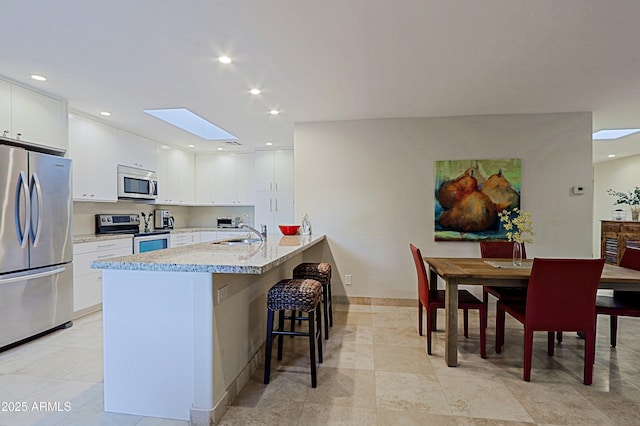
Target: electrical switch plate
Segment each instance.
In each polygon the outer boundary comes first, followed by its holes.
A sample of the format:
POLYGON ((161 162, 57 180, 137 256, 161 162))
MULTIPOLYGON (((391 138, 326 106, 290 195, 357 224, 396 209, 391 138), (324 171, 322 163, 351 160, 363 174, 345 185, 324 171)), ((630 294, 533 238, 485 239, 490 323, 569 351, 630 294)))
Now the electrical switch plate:
POLYGON ((228 286, 225 286, 217 290, 217 302, 220 303, 225 300, 228 296, 228 286))
POLYGON ((584 188, 585 187, 576 185, 572 187, 572 193, 575 195, 580 195, 584 194, 584 188))
POLYGON ((352 285, 352 275, 350 274, 345 274, 345 278, 344 283, 346 285, 352 285))

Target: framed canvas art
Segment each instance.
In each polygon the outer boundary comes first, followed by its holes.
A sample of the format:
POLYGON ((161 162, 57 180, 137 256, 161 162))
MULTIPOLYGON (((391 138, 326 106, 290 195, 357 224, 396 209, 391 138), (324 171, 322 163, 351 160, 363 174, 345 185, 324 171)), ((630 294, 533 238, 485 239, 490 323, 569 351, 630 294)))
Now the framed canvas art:
POLYGON ((444 241, 506 240, 506 232, 500 225, 498 214, 504 210, 511 210, 515 207, 520 208, 521 182, 521 159, 488 159, 486 160, 452 160, 435 162, 435 241, 444 241))

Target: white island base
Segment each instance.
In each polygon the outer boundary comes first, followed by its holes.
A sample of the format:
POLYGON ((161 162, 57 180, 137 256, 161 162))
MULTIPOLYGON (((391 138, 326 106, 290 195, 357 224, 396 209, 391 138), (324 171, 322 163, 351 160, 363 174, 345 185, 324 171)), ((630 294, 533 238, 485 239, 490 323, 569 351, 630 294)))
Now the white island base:
MULTIPOLYGON (((191 421, 195 425, 217 423, 226 410, 227 405, 248 380, 255 367, 262 364, 260 350, 264 343, 266 328, 266 291, 279 280, 290 277, 293 267, 303 261, 314 261, 304 250, 323 240, 323 236, 314 237, 297 246, 265 247, 262 253, 272 251, 268 259, 251 261, 245 256, 241 261, 248 269, 229 273, 189 272, 202 267, 178 263, 181 257, 192 259, 202 254, 202 250, 210 250, 209 243, 164 250, 163 256, 177 255, 177 263, 169 263, 169 257, 151 262, 153 252, 94 263, 94 267, 103 269, 104 385, 104 411, 191 421), (226 293, 226 299, 217 300, 226 293)), ((218 266, 210 259, 210 270, 230 267, 229 262, 218 266)))

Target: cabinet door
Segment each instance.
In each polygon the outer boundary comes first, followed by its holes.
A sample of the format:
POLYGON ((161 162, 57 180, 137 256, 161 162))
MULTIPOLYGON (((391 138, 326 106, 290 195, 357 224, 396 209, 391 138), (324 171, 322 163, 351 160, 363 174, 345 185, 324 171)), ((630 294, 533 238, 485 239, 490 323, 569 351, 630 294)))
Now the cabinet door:
POLYGON ((113 202, 117 201, 117 155, 116 148, 117 132, 115 128, 111 126, 91 120, 88 125, 88 162, 89 168, 86 172, 85 178, 88 183, 88 190, 93 201, 102 201, 113 202))
POLYGON ((210 205, 215 204, 215 162, 216 158, 215 154, 197 154, 195 160, 195 204, 210 205))
POLYGON ((181 151, 179 168, 180 172, 179 176, 180 188, 179 190, 180 194, 180 203, 188 205, 194 204, 195 200, 195 160, 193 152, 181 151))
POLYGON ((254 165, 255 163, 253 154, 238 154, 236 157, 236 182, 237 186, 236 193, 236 199, 237 203, 250 205, 254 204, 255 183, 254 182, 254 165))
POLYGON ((275 200, 273 208, 274 214, 274 226, 281 225, 294 224, 298 224, 299 220, 294 220, 294 204, 293 191, 278 191, 275 200))
POLYGON ((218 233, 215 231, 201 231, 200 234, 200 242, 207 242, 216 241, 218 237, 217 236, 218 233))
POLYGON ((215 177, 215 188, 216 204, 234 204, 236 201, 237 186, 236 179, 236 157, 232 154, 216 154, 215 177))
POLYGON ((276 191, 293 191, 294 169, 294 163, 293 150, 281 150, 274 152, 274 158, 273 179, 276 191))
POLYGON ((88 182, 86 178, 90 173, 88 147, 88 121, 78 115, 70 114, 69 121, 69 149, 67 153, 67 157, 73 159, 73 175, 72 179, 73 187, 73 200, 86 200, 90 199, 90 195, 88 187, 88 182))
POLYGON ((273 151, 256 151, 254 164, 255 174, 255 191, 269 191, 273 190, 273 180, 274 158, 273 151))
POLYGON ((156 204, 169 204, 169 183, 170 179, 169 172, 169 159, 171 148, 166 145, 157 144, 156 149, 156 169, 158 180, 158 196, 156 204))
POLYGON ((274 228, 273 209, 273 200, 271 191, 256 191, 255 196, 255 208, 254 213, 255 217, 254 219, 255 227, 259 230, 261 225, 267 225, 268 229, 268 232, 275 232, 277 228, 274 228))
POLYGON ((156 171, 156 142, 150 139, 139 136, 137 138, 137 144, 138 148, 137 155, 137 161, 138 167, 148 170, 156 171))
POLYGON ((0 80, 0 135, 4 135, 6 137, 12 137, 11 128, 11 84, 8 82, 0 80))
POLYGON ((118 164, 134 167, 140 167, 138 163, 138 136, 129 132, 125 131, 121 129, 117 129, 117 142, 118 146, 117 153, 117 160, 118 164))
POLYGON ((56 99, 16 85, 12 85, 11 92, 11 102, 12 106, 11 119, 11 130, 13 138, 67 150, 67 134, 63 135, 63 128, 66 132, 66 124, 63 127, 63 119, 66 123, 66 107, 64 113, 62 102, 56 99))

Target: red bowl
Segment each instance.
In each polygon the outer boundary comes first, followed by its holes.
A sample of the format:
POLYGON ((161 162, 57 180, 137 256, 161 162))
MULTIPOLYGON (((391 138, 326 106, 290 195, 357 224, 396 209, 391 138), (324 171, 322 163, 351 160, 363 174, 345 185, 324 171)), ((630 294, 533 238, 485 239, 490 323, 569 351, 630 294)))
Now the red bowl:
POLYGON ((300 225, 279 225, 279 228, 283 235, 293 235, 297 234, 300 227, 300 225))

